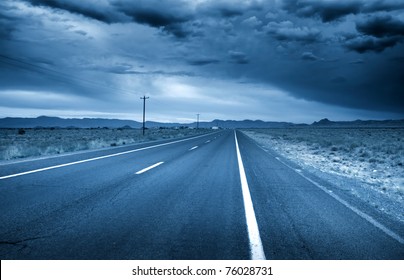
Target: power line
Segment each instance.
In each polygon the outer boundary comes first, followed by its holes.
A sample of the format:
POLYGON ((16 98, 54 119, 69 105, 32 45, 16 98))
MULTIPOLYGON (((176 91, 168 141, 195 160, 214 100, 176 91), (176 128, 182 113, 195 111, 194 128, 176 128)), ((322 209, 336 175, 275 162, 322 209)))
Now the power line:
POLYGON ((88 85, 111 90, 115 92, 120 92, 126 94, 132 94, 134 93, 121 88, 117 88, 94 81, 82 78, 72 75, 50 68, 48 68, 35 64, 19 59, 0 54, 0 62, 9 66, 34 72, 41 74, 49 75, 59 81, 62 82, 77 86, 79 84, 76 82, 86 83, 88 87, 88 85))

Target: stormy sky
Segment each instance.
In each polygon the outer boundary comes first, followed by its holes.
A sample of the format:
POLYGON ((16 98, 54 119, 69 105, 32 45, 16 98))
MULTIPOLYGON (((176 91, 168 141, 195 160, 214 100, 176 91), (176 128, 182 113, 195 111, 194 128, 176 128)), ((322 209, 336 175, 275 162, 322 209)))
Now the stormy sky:
POLYGON ((404 118, 404 0, 398 0, 181 0, 25 0, 1 0, 0 6, 0 116, 34 117, 42 115, 66 117, 97 117, 142 120, 142 95, 151 97, 147 101, 147 116, 149 120, 168 122, 193 122, 199 112, 201 120, 226 119, 259 119, 273 121, 311 122, 325 117, 336 120, 404 118))

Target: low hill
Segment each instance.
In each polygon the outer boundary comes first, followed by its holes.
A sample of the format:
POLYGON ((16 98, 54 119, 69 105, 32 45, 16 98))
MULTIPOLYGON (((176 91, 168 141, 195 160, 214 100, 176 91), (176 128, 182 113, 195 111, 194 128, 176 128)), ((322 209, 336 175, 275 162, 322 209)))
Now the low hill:
MULTIPOLYGON (((53 127, 66 128, 70 127, 83 128, 95 128, 99 127, 118 128, 123 127, 138 128, 142 128, 142 124, 143 123, 131 120, 110 119, 92 118, 85 118, 81 119, 77 118, 63 118, 55 117, 42 116, 35 118, 11 118, 9 117, 0 119, 0 128, 24 128, 47 127, 53 127)), ((199 122, 199 128, 210 128, 214 126, 224 128, 258 128, 281 127, 294 126, 294 123, 278 122, 266 122, 259 120, 252 121, 252 120, 237 121, 233 120, 216 120, 209 122, 199 122)), ((171 127, 187 127, 194 128, 197 126, 196 122, 190 123, 166 123, 150 121, 146 121, 146 128, 171 127)))
POLYGON ((403 119, 399 120, 366 120, 344 121, 330 121, 330 120, 326 118, 316 122, 312 123, 312 126, 321 127, 404 127, 404 121, 403 119))
MULTIPOLYGON (((35 118, 14 118, 8 117, 0 119, 0 128, 33 128, 40 127, 47 128, 51 127, 60 128, 96 128, 100 127, 117 128, 142 128, 142 123, 137 121, 116 119, 88 118, 63 118, 55 117, 42 116, 35 118)), ((199 128, 207 128, 216 127, 228 129, 243 128, 276 128, 299 127, 404 127, 404 120, 366 120, 344 121, 332 121, 325 118, 310 125, 306 124, 297 124, 289 122, 274 122, 258 120, 244 120, 240 121, 232 120, 214 120, 210 122, 199 122, 199 128)), ((147 121, 146 128, 155 128, 164 127, 168 128, 177 127, 182 127, 197 128, 196 122, 190 123, 167 123, 147 121)))

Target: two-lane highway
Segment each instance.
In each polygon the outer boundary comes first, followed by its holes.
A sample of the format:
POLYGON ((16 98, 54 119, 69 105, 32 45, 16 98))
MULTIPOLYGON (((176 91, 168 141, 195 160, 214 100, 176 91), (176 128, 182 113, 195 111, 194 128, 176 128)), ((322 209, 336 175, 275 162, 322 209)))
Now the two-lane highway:
POLYGON ((233 133, 226 132, 207 135, 165 145, 154 145, 122 151, 113 151, 87 159, 65 158, 51 167, 42 162, 33 162, 40 165, 25 171, 11 166, 17 172, 9 175, 2 165, 2 179, 0 185, 2 212, 0 235, 0 253, 2 258, 93 259, 249 259, 248 237, 246 230, 234 143, 233 133))
POLYGON ((289 259, 403 259, 402 226, 389 232, 356 212, 339 201, 259 147, 242 133, 226 130, 191 138, 156 142, 19 163, 0 165, 0 259, 243 259, 256 258, 289 259))

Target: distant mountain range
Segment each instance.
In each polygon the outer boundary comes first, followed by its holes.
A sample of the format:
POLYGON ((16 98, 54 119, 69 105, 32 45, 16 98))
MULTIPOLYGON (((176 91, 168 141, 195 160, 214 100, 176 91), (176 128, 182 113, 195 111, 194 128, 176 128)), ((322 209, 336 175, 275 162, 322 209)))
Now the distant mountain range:
MULTIPOLYGON (((143 123, 131 120, 110 119, 92 118, 85 118, 81 119, 75 118, 69 118, 67 119, 56 117, 41 116, 36 118, 11 118, 9 117, 0 119, 0 128, 24 128, 47 127, 55 127, 66 128, 70 127, 83 128, 95 128, 99 127, 118 128, 124 127, 137 128, 141 128, 143 123)), ((284 122, 266 122, 258 120, 254 121, 250 120, 239 121, 229 120, 225 121, 221 120, 214 120, 210 122, 199 122, 199 127, 202 128, 220 127, 225 128, 257 128, 280 127, 294 126, 296 124, 284 122)), ((148 121, 146 123, 146 128, 173 127, 191 127, 195 128, 197 126, 196 122, 190 123, 167 123, 148 121)))
MULTIPOLYGON (((0 128, 19 128, 54 127, 67 128, 71 127, 80 128, 95 128, 99 127, 118 128, 126 127, 135 128, 141 128, 143 123, 131 120, 92 118, 85 118, 81 119, 75 118, 69 118, 67 119, 56 117, 41 116, 36 118, 11 118, 9 117, 0 119, 0 128)), ((226 128, 275 128, 298 127, 310 126, 321 127, 360 127, 365 126, 386 127, 404 127, 404 120, 391 120, 377 121, 373 120, 339 121, 331 121, 327 119, 323 119, 310 125, 306 124, 296 124, 288 122, 272 122, 257 120, 245 120, 241 121, 229 120, 214 120, 210 122, 199 122, 199 128, 206 128, 215 127, 226 128)), ((196 128, 196 122, 190 123, 166 123, 147 121, 146 128, 171 127, 187 127, 196 128)))
POLYGON ((344 121, 330 121, 330 120, 326 118, 316 122, 312 123, 312 126, 321 127, 321 126, 326 127, 379 127, 404 127, 404 119, 398 120, 366 120, 344 121))

